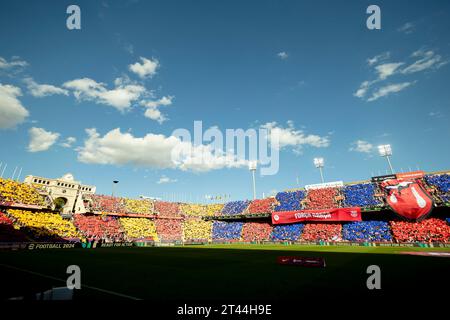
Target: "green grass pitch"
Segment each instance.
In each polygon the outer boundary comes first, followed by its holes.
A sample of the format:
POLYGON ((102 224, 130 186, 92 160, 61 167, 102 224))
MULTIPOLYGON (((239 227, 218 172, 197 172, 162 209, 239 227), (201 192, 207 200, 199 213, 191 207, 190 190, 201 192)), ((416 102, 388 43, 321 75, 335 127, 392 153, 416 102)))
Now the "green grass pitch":
POLYGON ((3 279, 0 291, 0 300, 29 295, 55 287, 65 286, 66 268, 70 265, 80 265, 82 289, 75 291, 75 300, 104 299, 125 299, 180 300, 187 301, 202 300, 221 301, 234 299, 241 300, 280 300, 314 296, 321 297, 336 294, 371 298, 377 295, 398 296, 411 294, 412 290, 425 290, 429 292, 449 287, 450 258, 441 257, 417 256, 398 254, 407 251, 450 252, 450 248, 359 247, 343 246, 253 245, 236 244, 232 245, 214 245, 174 247, 148 247, 116 248, 6 251, 0 252, 0 271, 3 279), (326 262, 326 268, 311 268, 277 265, 276 258, 282 255, 291 255, 307 257, 323 257, 326 262), (367 267, 374 264, 381 268, 381 291, 367 290, 366 281, 369 276, 366 272, 367 267))

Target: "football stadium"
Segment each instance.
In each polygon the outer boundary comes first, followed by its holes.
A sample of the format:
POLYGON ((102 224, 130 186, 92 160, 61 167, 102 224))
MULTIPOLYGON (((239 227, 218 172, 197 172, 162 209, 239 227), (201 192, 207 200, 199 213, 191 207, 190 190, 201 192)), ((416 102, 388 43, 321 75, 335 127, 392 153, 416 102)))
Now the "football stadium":
POLYGON ((309 313, 324 319, 326 313, 347 318, 375 316, 380 319, 422 310, 429 313, 446 309, 450 284, 450 89, 450 1, 441 0, 378 0, 194 0, 0 0, 0 250, 0 315, 6 315, 9 306, 16 318, 25 310, 36 316, 65 318, 80 311, 79 318, 103 319, 108 317, 162 319, 247 318, 302 319, 309 313))
POLYGON ((347 184, 329 183, 311 185, 304 189, 281 191, 273 197, 211 204, 180 203, 146 199, 131 199, 92 193, 95 187, 82 185, 69 174, 57 180, 27 175, 24 183, 11 180, 0 179, 0 241, 1 271, 8 276, 2 287, 2 299, 35 299, 42 296, 65 296, 56 289, 65 283, 67 266, 76 261, 83 273, 83 290, 74 290, 70 299, 112 299, 191 300, 281 299, 332 290, 368 295, 365 280, 366 267, 376 262, 387 274, 383 283, 387 292, 408 290, 419 285, 432 289, 442 285, 440 272, 447 272, 450 260, 443 258, 450 255, 450 172, 426 173, 420 171, 375 177, 371 180, 347 184), (426 273, 427 277, 407 284, 417 272, 426 273), (221 283, 204 281, 220 275, 221 283), (73 193, 69 199, 54 196, 73 193), (301 257, 313 260, 305 262, 301 257), (286 286, 292 280, 296 284, 286 286))

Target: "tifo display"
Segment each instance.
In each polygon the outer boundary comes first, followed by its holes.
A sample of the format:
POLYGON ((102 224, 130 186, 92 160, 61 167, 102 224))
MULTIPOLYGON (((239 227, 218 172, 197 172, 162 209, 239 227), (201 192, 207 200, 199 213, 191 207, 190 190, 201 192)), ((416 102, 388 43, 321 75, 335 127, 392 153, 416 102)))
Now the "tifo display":
POLYGON ((110 242, 127 241, 177 242, 259 242, 263 241, 282 242, 388 242, 397 243, 450 243, 450 216, 434 216, 431 210, 421 213, 417 218, 405 216, 385 198, 395 196, 398 201, 411 201, 403 198, 410 187, 415 186, 415 190, 410 192, 413 204, 420 207, 425 197, 429 197, 432 208, 449 206, 450 192, 450 174, 426 174, 421 178, 409 181, 400 178, 386 182, 366 182, 336 186, 328 186, 279 192, 275 196, 263 199, 235 201, 225 203, 205 204, 180 203, 146 199, 132 199, 92 194, 83 197, 87 212, 64 215, 52 209, 52 203, 41 190, 33 185, 0 179, 0 242, 75 242, 98 241, 110 242), (323 215, 330 214, 336 210, 347 210, 355 219, 327 219, 311 221, 305 220, 298 223, 276 224, 273 217, 291 214, 304 215, 305 213, 323 215), (417 193, 417 188, 421 188, 419 197, 414 198, 417 193))

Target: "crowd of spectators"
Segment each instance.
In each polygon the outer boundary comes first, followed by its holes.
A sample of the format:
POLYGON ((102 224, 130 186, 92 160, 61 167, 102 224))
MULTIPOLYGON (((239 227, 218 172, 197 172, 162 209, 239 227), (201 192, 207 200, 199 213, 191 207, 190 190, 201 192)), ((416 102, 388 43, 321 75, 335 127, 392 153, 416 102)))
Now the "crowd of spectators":
POLYGON ((194 216, 198 217, 207 215, 207 207, 206 205, 196 204, 182 204, 181 203, 180 208, 181 213, 187 216, 194 216))
POLYGON ((179 203, 171 202, 160 201, 156 201, 154 205, 155 211, 158 216, 163 217, 175 217, 179 216, 180 212, 180 207, 179 203))
POLYGON ((242 233, 242 240, 245 241, 258 241, 269 240, 270 235, 272 231, 272 227, 271 224, 264 222, 247 222, 243 224, 242 233))
POLYGON ((313 189, 308 190, 305 202, 306 209, 328 209, 340 207, 336 201, 336 197, 340 194, 338 194, 338 188, 332 187, 323 188, 313 189))
POLYGON ((270 240, 275 241, 295 241, 299 240, 300 237, 304 228, 304 224, 297 223, 295 224, 277 225, 273 226, 272 232, 270 236, 270 240))
POLYGON ((212 231, 212 239, 215 240, 231 241, 236 240, 240 240, 242 232, 243 222, 234 222, 218 221, 214 221, 212 231))
POLYGON ((253 200, 250 204, 248 208, 248 213, 251 214, 269 213, 273 212, 274 208, 276 204, 276 199, 272 197, 269 198, 253 200))
POLYGON ((277 193, 276 198, 278 204, 275 208, 275 211, 289 211, 300 210, 302 209, 302 205, 301 203, 305 197, 305 192, 302 190, 299 190, 295 191, 291 191, 281 192, 277 193))
POLYGON ((375 197, 376 186, 371 183, 365 183, 361 184, 348 185, 343 188, 344 202, 345 206, 350 207, 373 207, 382 204, 380 200, 375 197))
POLYGON ((212 222, 210 221, 205 221, 199 218, 193 217, 185 220, 183 224, 184 240, 188 241, 193 240, 211 240, 211 236, 212 222))
POLYGON ((45 202, 44 197, 41 196, 36 189, 31 186, 27 184, 7 179, 0 179, 0 202, 13 202, 23 204, 44 206, 45 202))
POLYGON ((450 175, 448 174, 443 174, 439 175, 427 175, 425 176, 425 180, 429 185, 434 186, 437 190, 437 195, 442 202, 450 202, 450 175))
POLYGON ((0 211, 0 242, 24 242, 29 240, 28 237, 17 228, 13 225, 13 222, 4 212, 0 211))
POLYGON ((37 240, 59 240, 80 241, 81 235, 70 220, 63 219, 61 215, 52 213, 26 211, 22 210, 8 210, 8 214, 14 219, 15 225, 21 229, 23 228, 28 235, 37 240))
POLYGON ((154 213, 153 210, 153 205, 154 207, 153 201, 146 199, 130 199, 126 198, 125 200, 124 198, 125 204, 125 211, 128 213, 143 214, 150 215, 154 213))
POLYGON ((154 240, 154 241, 158 240, 155 224, 152 220, 145 218, 133 218, 123 217, 118 219, 125 233, 126 238, 130 241, 143 240, 154 240))
POLYGON ((224 215, 238 215, 243 213, 247 208, 250 202, 251 201, 233 201, 226 203, 223 208, 221 213, 224 215))
POLYGON ((221 215, 221 212, 224 206, 224 204, 210 204, 206 205, 206 216, 216 216, 221 215))
POLYGON ((119 222, 117 218, 109 216, 87 216, 79 214, 75 214, 73 220, 75 225, 81 232, 86 239, 90 241, 120 241, 124 239, 124 234, 122 230, 119 222))
POLYGON ((341 224, 321 223, 317 224, 311 223, 307 223, 304 228, 301 239, 307 241, 338 241, 342 240, 341 234, 342 226, 341 224))
POLYGON ((380 221, 361 221, 357 222, 354 222, 343 225, 342 232, 342 236, 343 240, 355 242, 363 241, 374 242, 379 242, 392 241, 392 236, 388 222, 380 221))
POLYGON ((157 233, 160 240, 165 241, 181 241, 182 239, 182 220, 178 219, 156 219, 155 222, 157 233))
POLYGON ((107 212, 121 213, 125 213, 126 212, 125 207, 125 203, 124 199, 116 197, 105 195, 93 195, 91 196, 92 202, 91 206, 92 205, 91 209, 94 211, 107 212))
POLYGON ((435 218, 431 218, 418 222, 396 221, 391 221, 391 229, 394 237, 397 242, 449 242, 450 240, 450 226, 443 220, 435 218))

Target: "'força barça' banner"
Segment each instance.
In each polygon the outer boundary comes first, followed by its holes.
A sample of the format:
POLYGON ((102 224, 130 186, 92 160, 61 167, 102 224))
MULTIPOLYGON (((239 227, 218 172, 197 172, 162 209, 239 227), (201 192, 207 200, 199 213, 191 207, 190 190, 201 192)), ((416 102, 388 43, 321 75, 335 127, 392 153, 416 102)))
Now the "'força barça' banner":
POLYGON ((361 209, 358 207, 350 207, 348 208, 322 209, 318 210, 299 210, 295 211, 275 212, 272 213, 272 222, 274 225, 279 224, 284 224, 300 222, 305 221, 322 221, 326 222, 333 221, 361 221, 361 209))

